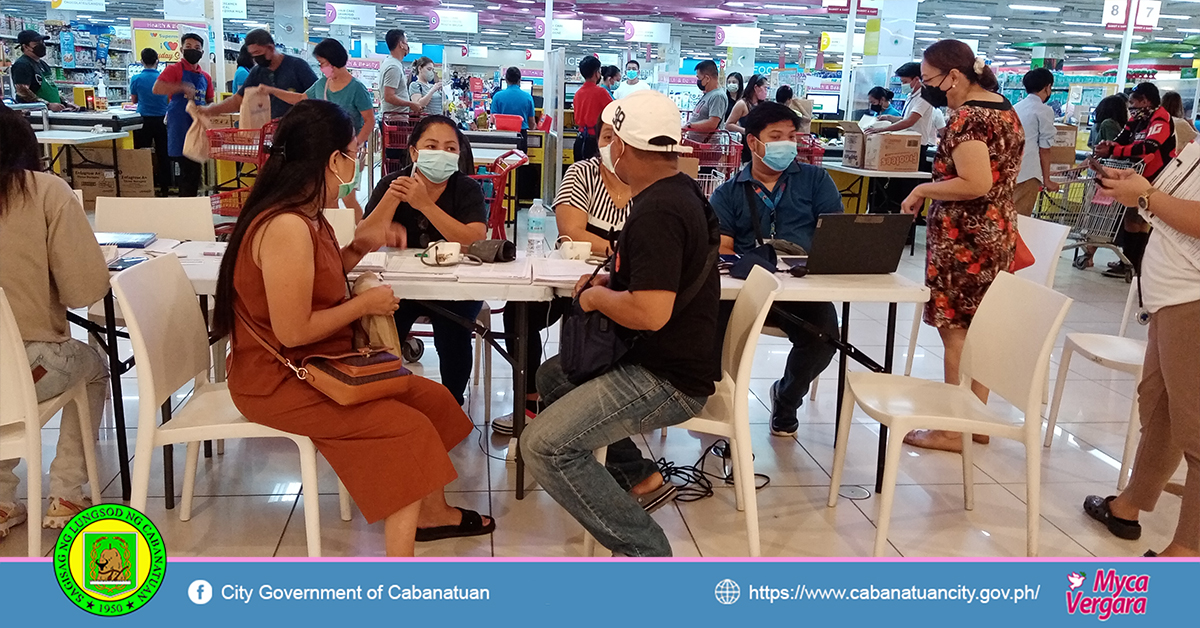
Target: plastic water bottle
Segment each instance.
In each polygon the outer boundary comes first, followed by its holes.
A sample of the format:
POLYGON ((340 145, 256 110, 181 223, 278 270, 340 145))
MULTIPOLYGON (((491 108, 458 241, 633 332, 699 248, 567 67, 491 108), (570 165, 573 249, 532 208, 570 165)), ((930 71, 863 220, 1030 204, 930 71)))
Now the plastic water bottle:
POLYGON ((528 213, 527 224, 527 240, 526 253, 528 258, 541 258, 545 256, 544 227, 546 212, 541 199, 534 199, 533 204, 528 213))

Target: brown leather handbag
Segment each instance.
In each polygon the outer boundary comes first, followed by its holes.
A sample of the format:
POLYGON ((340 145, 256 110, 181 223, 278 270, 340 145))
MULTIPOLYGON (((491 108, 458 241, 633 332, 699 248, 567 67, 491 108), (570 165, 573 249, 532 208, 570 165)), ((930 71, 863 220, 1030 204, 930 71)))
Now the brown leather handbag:
POLYGON ((239 313, 247 329, 261 345, 298 377, 340 405, 349 406, 398 395, 407 391, 410 381, 411 372, 404 368, 401 360, 386 347, 368 346, 348 353, 314 355, 303 358, 298 366, 265 341, 239 313))

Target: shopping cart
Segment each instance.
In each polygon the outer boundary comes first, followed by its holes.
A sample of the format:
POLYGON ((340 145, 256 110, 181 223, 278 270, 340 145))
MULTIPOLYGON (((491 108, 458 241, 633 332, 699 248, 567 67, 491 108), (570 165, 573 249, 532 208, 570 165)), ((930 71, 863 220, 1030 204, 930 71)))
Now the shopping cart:
MULTIPOLYGON (((1128 269, 1132 267, 1129 260, 1113 242, 1121 227, 1127 208, 1105 193, 1096 181, 1096 172, 1087 166, 1061 171, 1051 175, 1051 179, 1061 187, 1057 192, 1041 191, 1034 212, 1034 217, 1070 227, 1069 240, 1063 250, 1075 250, 1074 267, 1084 269, 1090 255, 1080 253, 1080 248, 1105 248, 1113 251, 1128 269)), ((1133 163, 1122 160, 1104 159, 1099 161, 1105 169, 1127 170, 1131 169, 1140 174, 1145 166, 1141 161, 1133 163)), ((1132 270, 1126 276, 1127 283, 1132 281, 1132 270)))
POLYGON ((215 160, 220 160, 252 164, 259 167, 266 163, 277 122, 272 121, 260 129, 249 129, 229 128, 208 130, 207 134, 210 144, 210 157, 215 160))
POLYGON ((529 159, 524 152, 517 150, 509 150, 500 156, 489 165, 480 167, 481 172, 470 176, 479 182, 483 190, 488 209, 488 225, 493 239, 507 239, 505 226, 509 219, 509 208, 505 203, 515 206, 516 195, 508 193, 508 182, 511 172, 516 168, 528 163, 529 159))
MULTIPOLYGON (((210 196, 213 215, 224 217, 238 217, 251 191, 251 187, 244 187, 235 190, 218 193, 210 196)), ((216 226, 216 235, 226 237, 232 234, 235 223, 226 221, 216 226)))
POLYGON ((407 151, 410 137, 416 124, 423 116, 422 114, 391 112, 385 112, 382 117, 382 136, 383 158, 381 162, 382 175, 385 176, 407 165, 407 151))
POLYGON ((706 198, 711 198, 716 189, 728 180, 728 177, 723 173, 719 171, 715 171, 710 173, 704 173, 699 175, 696 180, 706 198))
POLYGON ((709 132, 693 131, 687 126, 682 129, 684 135, 683 144, 693 149, 690 156, 699 160, 699 166, 703 172, 721 172, 728 176, 737 171, 741 164, 741 158, 742 144, 734 140, 730 132, 721 130, 709 132), (707 133, 707 139, 703 142, 692 140, 686 136, 688 132, 707 133))
POLYGON ((797 160, 803 163, 817 166, 821 166, 825 151, 816 135, 801 135, 797 137, 797 160))

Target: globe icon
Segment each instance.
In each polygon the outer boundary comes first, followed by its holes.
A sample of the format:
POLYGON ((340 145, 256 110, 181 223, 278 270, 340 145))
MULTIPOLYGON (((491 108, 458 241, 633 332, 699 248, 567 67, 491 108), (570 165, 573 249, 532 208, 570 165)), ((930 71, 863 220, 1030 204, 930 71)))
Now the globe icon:
POLYGON ((724 605, 730 605, 736 602, 740 596, 740 588, 737 583, 729 579, 724 579, 717 584, 715 590, 715 596, 718 602, 724 605))

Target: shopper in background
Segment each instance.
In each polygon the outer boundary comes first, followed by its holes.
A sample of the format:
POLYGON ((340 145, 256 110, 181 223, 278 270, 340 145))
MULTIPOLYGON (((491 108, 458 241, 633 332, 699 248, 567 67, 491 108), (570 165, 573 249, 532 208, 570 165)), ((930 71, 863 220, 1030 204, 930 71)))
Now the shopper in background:
MULTIPOLYGON (((246 88, 262 85, 272 87, 285 92, 303 93, 317 81, 317 77, 307 62, 300 58, 277 51, 275 43, 269 32, 261 28, 252 30, 245 36, 244 43, 256 65, 249 73, 240 90, 235 94, 219 103, 205 107, 203 113, 210 116, 235 112, 239 111, 246 88)), ((270 96, 272 119, 279 119, 290 110, 292 104, 275 96, 270 96)))
POLYGON ((254 62, 248 50, 247 45, 243 43, 239 51, 236 61, 236 70, 230 86, 230 92, 235 93, 240 91, 249 75, 250 71, 254 66, 254 62))
POLYGON ((1128 101, 1120 95, 1112 95, 1100 100, 1094 112, 1094 120, 1091 133, 1088 142, 1088 147, 1094 147, 1098 142, 1113 142, 1128 122, 1128 101))
POLYGON ((893 107, 891 103, 894 97, 894 92, 881 86, 874 86, 868 93, 868 100, 870 112, 876 116, 885 116, 894 117, 902 115, 900 111, 893 107))
POLYGON ((339 405, 289 371, 258 339, 295 359, 318 354, 343 354, 352 349, 355 326, 364 315, 391 315, 399 302, 390 287, 378 287, 348 298, 345 275, 369 252, 385 244, 403 193, 396 189, 378 203, 378 214, 358 224, 351 244, 341 249, 321 210, 336 202, 339 189, 357 167, 353 126, 344 109, 324 100, 309 100, 296 104, 277 126, 270 156, 259 174, 235 227, 219 274, 214 326, 222 335, 233 334, 228 386, 233 402, 249 421, 312 438, 370 524, 383 519, 385 549, 388 556, 413 556, 415 541, 488 534, 495 528, 494 520, 446 504, 444 487, 458 476, 447 453, 471 432, 471 422, 441 385, 416 375, 408 375, 408 389, 402 394, 352 406, 339 405))
MULTIPOLYGON (((715 341, 720 288, 717 268, 708 266, 719 243, 718 222, 695 181, 678 170, 677 154, 686 150, 680 138, 680 111, 666 95, 647 89, 607 105, 601 119, 612 126, 617 137, 607 149, 617 177, 630 186, 635 203, 621 233, 611 274, 600 275, 589 288, 582 278, 577 288, 581 309, 601 312, 628 333, 647 332, 611 369, 580 385, 570 383, 557 356, 538 369, 538 388, 548 405, 538 419, 529 424, 518 442, 530 473, 555 500, 615 556, 671 556, 671 546, 665 534, 639 501, 622 487, 593 455, 600 446, 632 453, 637 448, 628 437, 683 422, 699 413, 721 375, 715 341)), ((724 93, 718 90, 720 110, 724 109, 724 93)), ((642 466, 653 470, 654 462, 643 459, 642 466)))
POLYGON ((381 77, 380 84, 382 88, 380 109, 383 114, 392 113, 421 113, 421 106, 410 97, 409 86, 403 61, 410 51, 405 32, 400 29, 390 29, 385 35, 385 40, 389 53, 381 65, 381 77))
POLYGON ((786 106, 799 116, 800 125, 797 129, 797 136, 808 136, 812 134, 811 129, 811 125, 813 118, 813 105, 810 99, 795 98, 793 88, 787 85, 783 85, 778 88, 775 97, 775 102, 786 106))
MULTIPOLYGON (((535 126, 535 108, 532 96, 521 88, 522 75, 519 69, 515 67, 508 67, 505 73, 506 88, 496 93, 492 99, 492 114, 516 115, 522 118, 521 127, 523 132, 535 126)), ((594 78, 598 77, 598 69, 594 78)))
POLYGON ((1143 259, 1141 294, 1145 308, 1150 314, 1147 346, 1142 380, 1137 387, 1141 427, 1141 436, 1128 485, 1118 497, 1087 496, 1083 509, 1121 539, 1135 540, 1141 536, 1140 513, 1153 511, 1165 487, 1184 459, 1187 469, 1177 525, 1172 541, 1162 552, 1148 551, 1146 557, 1200 557, 1200 333, 1200 270, 1194 256, 1187 256, 1181 246, 1200 244, 1200 202, 1176 198, 1155 189, 1147 179, 1129 170, 1108 170, 1099 182, 1115 200, 1127 206, 1140 206, 1179 233, 1172 239, 1158 229, 1152 232, 1143 259))
POLYGON ((168 138, 165 118, 169 101, 167 96, 155 94, 153 90, 160 74, 157 68, 159 57, 153 48, 144 48, 140 56, 145 69, 131 79, 129 87, 131 102, 137 105, 137 110, 142 119, 142 128, 133 131, 134 149, 153 148, 154 158, 154 179, 159 196, 166 196, 171 180, 171 162, 168 152, 168 138))
MULTIPOLYGON (((1176 153, 1176 139, 1170 114, 1162 107, 1158 89, 1153 83, 1145 82, 1135 87, 1129 98, 1131 114, 1126 126, 1113 142, 1098 142, 1093 150, 1098 157, 1141 161, 1143 165, 1142 175, 1152 181, 1164 166, 1176 153)), ((1123 224, 1122 250, 1132 267, 1122 262, 1113 262, 1103 274, 1109 277, 1125 278, 1130 272, 1137 273, 1150 236, 1148 223, 1138 215, 1135 209, 1127 208, 1123 224)))
MULTIPOLYGON (((711 203, 721 223, 721 254, 747 254, 765 239, 781 239, 811 250, 813 235, 820 215, 844 212, 840 192, 827 172, 820 167, 797 162, 795 137, 801 121, 789 107, 765 101, 745 117, 746 142, 753 160, 731 180, 721 185, 712 195, 711 203)), ((791 321, 771 315, 767 321, 785 332, 792 343, 782 378, 770 387, 771 413, 771 434, 778 436, 792 436, 799 428, 797 414, 810 385, 829 364, 837 349, 791 321)), ((829 302, 793 302, 775 306, 804 320, 833 337, 839 334, 836 308, 829 302)), ((732 302, 724 302, 721 321, 725 322, 732 313, 732 302)))
POLYGON ((724 114, 723 119, 728 119, 736 103, 741 100, 744 92, 744 77, 738 72, 732 72, 727 75, 726 80, 726 93, 728 100, 727 107, 724 114))
POLYGON ((769 91, 766 77, 755 73, 747 82, 742 96, 729 114, 724 125, 725 130, 735 132, 741 135, 743 145, 741 153, 741 163, 745 164, 751 162, 751 156, 748 142, 745 138, 746 131, 742 125, 744 118, 757 106, 762 102, 766 102, 769 96, 769 91))
POLYGON ((1196 138, 1197 131, 1193 123, 1188 120, 1185 113, 1182 97, 1178 92, 1168 91, 1162 94, 1162 105, 1172 117, 1176 139, 1177 152, 1196 138))
POLYGON ((702 143, 709 141, 713 132, 718 130, 725 118, 728 98, 727 92, 722 91, 717 64, 711 60, 700 61, 696 68, 696 84, 703 94, 694 108, 688 123, 689 132, 687 137, 690 141, 702 143))
POLYGON ((1054 110, 1046 104, 1051 95, 1055 79, 1054 74, 1045 68, 1036 68, 1026 73, 1023 78, 1023 84, 1028 96, 1014 106, 1023 128, 1025 136, 1025 143, 1021 166, 1014 192, 1014 207, 1019 215, 1031 216, 1041 189, 1053 192, 1060 188, 1050 177, 1050 154, 1056 132, 1054 125, 1054 110))
MULTIPOLYGON (((461 167, 459 154, 467 148, 466 139, 459 131, 452 120, 443 116, 427 116, 420 119, 413 128, 408 149, 411 164, 384 177, 377 185, 366 207, 368 217, 393 194, 401 201, 394 214, 388 245, 403 248, 425 248, 440 240, 460 243, 464 250, 472 243, 486 237, 487 210, 482 189, 461 167)), ((473 332, 451 319, 427 308, 416 301, 403 300, 394 316, 400 338, 406 338, 418 317, 428 316, 433 327, 434 343, 439 359, 441 381, 461 406, 465 400, 464 394, 471 374, 473 361, 472 344, 473 332)), ((474 320, 481 310, 482 301, 442 301, 438 305, 467 320, 474 320)))
MULTIPOLYGON (((88 406, 94 438, 103 416, 108 387, 108 370, 104 358, 86 343, 72 339, 66 316, 67 308, 85 308, 102 299, 108 289, 108 270, 82 206, 68 184, 54 174, 41 172, 41 148, 25 115, 0 105, 0 224, 0 282, 11 307, 27 353, 38 403, 58 396, 79 383, 86 382, 88 406)), ((84 440, 75 403, 64 407, 57 435, 57 448, 49 469, 49 503, 40 527, 61 528, 75 515, 92 504, 81 488, 87 477, 84 455, 84 440)), ((20 459, 0 460, 0 539, 27 518, 26 505, 17 497, 18 479, 13 472, 20 459)), ((28 534, 41 534, 36 528, 28 534)))
MULTIPOLYGON (((1013 193, 1020 168, 1025 139, 1020 121, 1011 104, 998 91, 996 75, 968 45, 958 40, 942 40, 926 48, 921 66, 924 99, 935 107, 950 106, 952 115, 938 148, 932 182, 919 184, 902 204, 903 211, 916 214, 928 198, 933 200, 927 224, 927 265, 925 277, 932 296, 925 309, 924 321, 938 329, 944 345, 945 382, 959 384, 959 366, 968 327, 996 274, 1007 271, 1014 257, 1017 232, 1013 193)), ((905 436, 905 442, 913 446, 961 452, 961 434, 937 430, 917 430, 905 436)), ((975 381, 971 388, 985 403, 989 390, 975 381)), ((976 442, 987 442, 987 437, 976 436, 976 442)))
POLYGON ((9 72, 13 81, 17 103, 45 103, 49 110, 55 112, 75 109, 70 103, 63 103, 54 78, 54 72, 43 59, 47 53, 45 42, 49 37, 32 30, 18 32, 17 45, 21 54, 12 64, 9 72))
MULTIPOLYGON (((921 97, 921 63, 909 62, 900 66, 895 73, 909 93, 902 114, 894 115, 885 113, 878 115, 878 120, 892 123, 887 125, 877 125, 864 130, 868 134, 909 130, 921 134, 921 147, 918 159, 918 170, 931 173, 933 164, 928 158, 930 148, 936 149, 938 141, 938 129, 945 124, 938 125, 941 113, 921 97)), ((869 211, 875 213, 895 213, 899 211, 903 202, 921 181, 913 179, 873 178, 871 182, 871 192, 869 211)), ((909 239, 915 234, 915 223, 909 239)))
POLYGON ((421 111, 428 115, 443 115, 444 109, 442 90, 442 81, 437 80, 434 62, 430 58, 422 56, 413 63, 415 81, 409 85, 410 95, 419 106, 421 111))
POLYGON ((621 99, 641 90, 650 89, 650 85, 640 79, 640 63, 635 59, 630 59, 625 66, 624 80, 618 87, 613 95, 613 99, 621 99))
POLYGON ((153 94, 170 97, 165 119, 168 135, 168 154, 175 163, 179 171, 175 181, 180 197, 194 197, 198 195, 201 176, 201 164, 183 156, 184 139, 192 123, 192 117, 186 110, 187 104, 191 101, 209 111, 213 106, 203 107, 214 100, 214 87, 212 79, 197 63, 204 58, 204 43, 202 38, 194 33, 187 33, 181 37, 182 55, 180 61, 167 67, 159 76, 153 87, 153 94))
POLYGON ((601 72, 601 80, 600 84, 609 92, 610 96, 615 92, 621 81, 621 69, 614 65, 611 65, 602 67, 601 72))
POLYGON ((592 158, 598 154, 598 130, 601 113, 606 105, 613 100, 609 93, 599 86, 601 63, 595 56, 587 55, 582 58, 579 64, 579 72, 583 79, 583 83, 574 95, 573 102, 574 120, 577 132, 573 147, 574 161, 579 162, 592 158))

